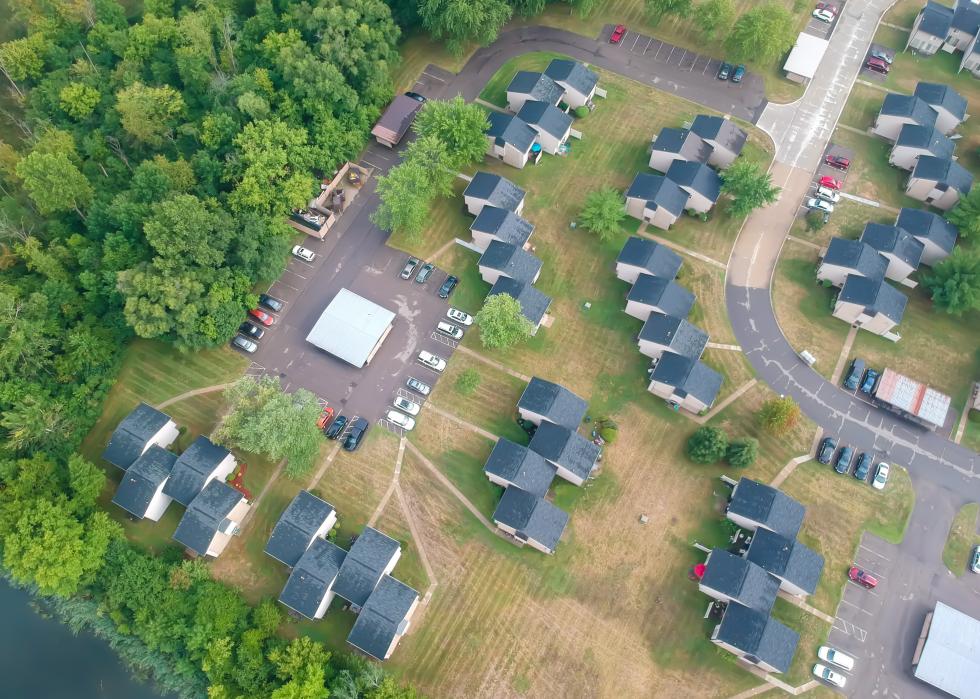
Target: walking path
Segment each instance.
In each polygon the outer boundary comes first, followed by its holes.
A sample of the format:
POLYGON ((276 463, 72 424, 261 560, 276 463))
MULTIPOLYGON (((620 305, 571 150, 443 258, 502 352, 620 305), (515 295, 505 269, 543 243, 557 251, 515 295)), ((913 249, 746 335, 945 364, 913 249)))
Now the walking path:
POLYGON ((963 409, 961 412, 960 417, 953 441, 958 444, 960 443, 964 433, 976 390, 976 383, 974 387, 968 395, 963 409))
POLYGON ((837 128, 867 137, 868 133, 866 129, 862 129, 838 122, 837 124, 837 128))
POLYGON ((787 239, 796 243, 810 247, 819 251, 823 250, 823 247, 817 244, 791 235, 787 235, 787 239))
POLYGON ((239 527, 239 535, 243 532, 246 526, 256 511, 267 493, 277 481, 281 475, 288 460, 284 459, 277 464, 275 471, 272 474, 261 492, 254 498, 239 527))
POLYGON ((726 269, 726 265, 712 258, 682 246, 674 242, 657 235, 653 234, 647 232, 647 224, 644 222, 638 230, 639 234, 691 257, 721 269, 726 269))
POLYGON ((471 512, 478 520, 484 526, 493 533, 496 533, 496 528, 462 493, 436 466, 409 441, 404 441, 409 451, 415 456, 429 469, 439 482, 471 512))
POLYGON ((374 527, 376 523, 383 511, 396 487, 401 470, 401 467, 405 449, 405 443, 406 441, 403 435, 400 439, 393 475, 389 486, 375 510, 368 521, 368 526, 374 527))
POLYGON ((852 326, 849 331, 842 348, 830 380, 836 385, 839 384, 840 380, 845 364, 857 335, 858 331, 858 327, 852 326))
POLYGON ((780 487, 784 481, 788 478, 799 464, 809 461, 812 457, 808 454, 803 455, 792 458, 776 475, 771 482, 770 485, 775 488, 780 487))
POLYGON ((887 94, 892 92, 892 91, 879 84, 868 81, 861 79, 857 79, 856 83, 879 91, 887 94))
POLYGON ((433 263, 439 258, 448 250, 457 244, 455 239, 451 239, 444 244, 437 250, 435 252, 428 256, 428 261, 433 263))
POLYGON ((814 607, 803 600, 782 590, 778 590, 778 596, 788 602, 812 615, 817 617, 830 624, 834 623, 836 618, 814 607))
POLYGON ((190 390, 166 400, 156 406, 156 409, 162 410, 173 404, 189 398, 197 396, 224 390, 231 387, 236 382, 229 382, 191 390, 190 390))
POLYGON ((452 414, 437 407, 430 401, 426 401, 424 407, 441 416, 492 441, 496 442, 499 437, 488 431, 478 426, 464 420, 452 414))
POLYGON ((307 490, 312 490, 319 482, 329 466, 339 452, 341 447, 340 441, 338 440, 329 454, 325 457, 323 462, 320 467, 311 479, 307 488, 307 490))
MULTIPOLYGON (((407 498, 401 488, 400 481, 396 478, 393 482, 397 495, 412 537, 416 544, 420 559, 430 583, 423 597, 421 604, 426 607, 433 595, 435 589, 439 584, 431 564, 415 517, 407 498)), ((400 454, 404 451, 400 447, 400 454)))
POLYGON ((699 424, 704 424, 732 403, 738 399, 749 390, 757 383, 757 379, 753 378, 741 386, 734 392, 728 396, 720 403, 715 406, 706 414, 702 416, 692 416, 692 419, 699 424))
POLYGON ((531 377, 511 369, 510 368, 475 351, 461 345, 456 347, 456 351, 461 352, 510 375, 526 382, 530 381, 531 377))
POLYGON ((751 697, 757 696, 764 693, 775 689, 775 687, 768 683, 766 683, 761 685, 751 688, 729 698, 730 699, 748 699, 751 697))
POLYGON ((707 348, 712 349, 732 351, 741 351, 741 346, 734 344, 726 344, 722 343, 708 342, 706 345, 707 348))

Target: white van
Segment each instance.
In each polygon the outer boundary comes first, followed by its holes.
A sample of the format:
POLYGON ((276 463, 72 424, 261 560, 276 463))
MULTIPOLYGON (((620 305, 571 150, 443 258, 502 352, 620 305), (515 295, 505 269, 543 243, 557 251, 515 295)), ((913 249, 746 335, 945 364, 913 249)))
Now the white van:
POLYGON ((437 327, 437 331, 453 339, 458 340, 463 337, 463 329, 457 326, 446 322, 438 322, 437 327))

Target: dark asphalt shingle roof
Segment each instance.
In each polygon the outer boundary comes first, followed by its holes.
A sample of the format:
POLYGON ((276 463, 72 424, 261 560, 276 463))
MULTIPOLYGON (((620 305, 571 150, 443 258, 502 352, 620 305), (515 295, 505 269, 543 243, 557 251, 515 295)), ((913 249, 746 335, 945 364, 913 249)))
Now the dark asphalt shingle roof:
POLYGON ((970 2, 963 0, 959 0, 956 4, 953 14, 951 26, 971 35, 976 35, 980 28, 980 8, 970 2))
POLYGON ((541 269, 542 263, 540 259, 512 243, 498 240, 493 240, 479 259, 478 266, 499 271, 521 283, 532 284, 541 269))
POLYGON ((729 513, 740 515, 764 527, 790 538, 796 537, 802 525, 805 509, 799 502, 777 489, 765 484, 743 477, 738 481, 727 509, 729 513))
POLYGON ((887 260, 869 245, 860 241, 833 237, 823 259, 823 263, 842 267, 853 271, 869 278, 879 279, 883 277, 887 266, 887 260))
POLYGON ((695 295, 679 285, 675 281, 641 273, 627 295, 627 300, 657 308, 660 312, 682 318, 688 315, 695 302, 695 295))
POLYGON ((418 592, 394 578, 385 574, 360 612, 347 640, 353 646, 379 660, 383 660, 394 638, 406 630, 405 619, 419 597, 418 592))
POLYGON ((923 100, 916 96, 912 96, 895 93, 890 93, 885 96, 878 114, 909 119, 915 123, 924 126, 933 126, 937 118, 937 113, 923 100))
POLYGON ((691 125, 691 131, 706 141, 712 141, 730 151, 736 156, 740 154, 747 139, 747 133, 735 124, 733 120, 711 115, 698 114, 691 125))
POLYGON ((711 406, 716 398, 722 384, 723 379, 720 374, 700 361, 668 351, 663 353, 652 374, 651 380, 671 386, 674 390, 674 395, 682 400, 689 395, 694 397, 706 405, 711 406))
POLYGON ((542 422, 531 439, 529 449, 551 462, 560 466, 583 480, 589 477, 594 469, 602 449, 590 440, 571 429, 548 422, 542 422))
POLYGON ((765 529, 759 529, 754 534, 746 556, 748 560, 770 573, 788 581, 810 594, 814 593, 824 567, 824 557, 794 539, 788 538, 765 529))
POLYGON ((488 119, 490 125, 486 133, 489 137, 493 138, 498 146, 509 144, 516 148, 520 153, 527 153, 537 138, 537 132, 526 123, 514 115, 506 114, 494 111, 489 113, 488 119))
POLYGON ((872 279, 849 273, 838 296, 839 301, 853 303, 863 306, 867 314, 873 316, 881 313, 897 323, 901 322, 908 300, 907 296, 881 279, 872 279))
POLYGON ((552 59, 544 73, 557 82, 562 82, 583 95, 589 95, 598 82, 598 75, 579 62, 562 59, 552 59))
POLYGON ((320 538, 315 540, 298 561, 292 571, 279 597, 280 602, 309 619, 313 619, 325 595, 330 591, 347 556, 347 552, 327 540, 320 538))
POLYGON ((674 279, 680 269, 682 262, 681 256, 666 246, 651 240, 635 236, 630 236, 624 245, 618 257, 617 262, 641 268, 646 272, 651 275, 667 279, 674 279))
POLYGON ((192 501, 185 512, 172 538, 202 556, 206 554, 211 542, 218 531, 228 526, 227 517, 244 496, 241 492, 221 480, 212 480, 192 501))
POLYGON ((561 385, 533 376, 518 401, 518 409, 524 409, 542 416, 549 421, 573 430, 577 428, 585 416, 588 406, 586 401, 561 385))
POLYGON ((520 305, 523 315, 536 327, 540 324, 552 302, 551 298, 530 284, 523 283, 502 275, 494 284, 489 292, 488 297, 500 294, 507 294, 516 299, 520 305))
POLYGON ((682 129, 670 127, 664 127, 652 144, 652 150, 679 155, 686 160, 697 162, 706 163, 713 148, 699 136, 688 129, 682 129))
POLYGON ((912 174, 913 177, 935 182, 948 188, 954 188, 962 194, 968 193, 972 187, 973 175, 957 162, 950 159, 930 156, 919 156, 912 174))
POLYGON ((138 518, 143 518, 152 499, 160 485, 169 477, 177 456, 171 452, 154 444, 132 464, 125 472, 114 496, 112 502, 138 518))
POLYGON ((542 498, 512 486, 505 490, 493 514, 492 519, 514 529, 518 538, 526 540, 531 539, 541 544, 551 551, 555 549, 569 520, 569 514, 542 498))
POLYGON ((953 116, 962 121, 966 114, 967 102, 961 95, 948 85, 935 83, 919 82, 914 91, 914 95, 932 107, 943 108, 953 116))
POLYGON ((688 187, 702 195, 712 202, 716 202, 721 192, 721 178, 712 168, 698 162, 675 160, 668 169, 666 177, 682 187, 688 187))
POLYGON ((918 268, 924 248, 923 244, 907 231, 897 226, 871 222, 866 225, 859 239, 882 253, 890 253, 914 268, 918 268))
POLYGON ((947 253, 952 251, 958 236, 957 228, 935 213, 920 209, 902 208, 896 221, 896 225, 906 230, 921 241, 930 240, 947 253))
POLYGON ((708 334, 686 320, 675 316, 658 313, 651 313, 640 332, 639 339, 651 342, 666 347, 668 351, 696 360, 701 358, 709 338, 708 334))
POLYGON ((291 567, 295 566, 306 550, 315 534, 335 510, 333 506, 315 495, 305 490, 301 490, 288 505, 275 525, 265 548, 265 553, 291 567))
POLYGON ((490 205, 510 210, 515 211, 524 199, 527 192, 502 176, 482 171, 475 174, 464 191, 464 197, 471 197, 487 201, 490 205))
POLYGON ((564 138, 568 133, 572 123, 572 117, 552 104, 540 101, 527 100, 516 115, 530 126, 539 128, 543 131, 559 139, 564 138))
POLYGON ((902 127, 897 140, 895 146, 919 149, 939 158, 948 159, 952 156, 954 148, 954 142, 944 135, 932 126, 921 126, 917 124, 906 124, 902 127))
POLYGON ((147 442, 163 428, 171 420, 169 416, 142 402, 125 417, 113 432, 103 453, 102 458, 114 465, 125 470, 131 466, 141 454, 147 442))
POLYGON ((515 443, 505 438, 499 438, 485 464, 484 471, 503 479, 522 489, 535 495, 544 496, 547 492, 555 475, 556 469, 540 455, 527 447, 515 443))
POLYGON ((178 502, 187 506, 201 492, 207 479, 214 470, 229 454, 228 450, 211 442, 207 437, 199 436, 177 459, 171 476, 164 488, 164 492, 178 502))
POLYGON ((534 230, 534 225, 525 219, 510 210, 494 206, 486 205, 482 209, 471 225, 469 230, 490 234, 505 242, 521 248, 528 241, 534 230))
POLYGON ((658 209, 663 208, 677 217, 683 213, 688 200, 688 194, 675 183, 662 175, 638 173, 626 193, 627 198, 637 198, 646 202, 648 208, 658 209))
POLYGON ((788 671, 799 642, 799 634, 765 613, 750 609, 739 604, 729 604, 719 625, 716 640, 723 642, 747 655, 764 662, 782 672, 788 671))
POLYGON ((385 568, 400 549, 400 545, 397 541, 373 528, 368 526, 363 531, 349 551, 340 569, 334 587, 334 592, 356 606, 362 607, 380 580, 385 568))
POLYGON ((921 21, 919 25, 918 30, 939 38, 944 40, 949 32, 953 17, 953 10, 936 2, 929 0, 920 12, 921 16, 921 21))
POLYGON ((759 566, 739 556, 720 548, 714 548, 709 555, 704 574, 701 580, 701 584, 725 595, 745 606, 766 613, 770 611, 775 601, 779 588, 779 581, 759 566))
POLYGON ((532 99, 555 105, 564 96, 564 89, 550 77, 540 72, 524 71, 519 71, 512 80, 507 89, 508 93, 512 92, 528 96, 532 99))

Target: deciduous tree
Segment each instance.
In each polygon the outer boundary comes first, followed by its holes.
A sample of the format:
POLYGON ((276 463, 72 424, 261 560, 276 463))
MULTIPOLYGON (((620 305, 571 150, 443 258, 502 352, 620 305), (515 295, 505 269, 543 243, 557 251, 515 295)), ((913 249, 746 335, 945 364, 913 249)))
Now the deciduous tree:
POLYGON ((721 173, 722 183, 722 191, 734 199, 729 209, 733 216, 742 217, 746 216, 755 209, 774 202, 778 196, 780 189, 772 184, 771 176, 756 163, 739 158, 728 168, 721 173))
POLYGON ((647 14, 654 23, 659 22, 663 15, 672 14, 682 17, 689 16, 693 9, 693 4, 692 0, 645 0, 647 14))
POLYGON ((126 132, 138 141, 153 146, 160 146, 169 137, 179 118, 184 112, 185 104, 181 93, 169 85, 155 87, 136 82, 116 93, 116 108, 119 113, 122 125, 126 132))
POLYGON ((738 468, 744 468, 749 466, 754 462, 757 457, 758 451, 758 441, 753 438, 743 438, 731 441, 726 449, 725 460, 732 466, 738 468))
POLYGON ((799 422, 801 415, 800 408, 790 396, 784 396, 765 401, 757 413, 758 421, 766 430, 775 435, 783 435, 792 430, 799 422))
POLYGON ((101 99, 101 95, 98 90, 84 83, 72 82, 62 88, 59 94, 60 107, 72 118, 80 121, 91 115, 101 99))
POLYGON ((476 315, 475 320, 480 329, 480 335, 483 346, 492 349, 506 350, 521 342, 526 342, 531 336, 533 329, 531 322, 524 316, 519 301, 505 292, 487 298, 482 308, 476 315))
POLYGON ((923 277, 923 284, 930 291, 934 305, 950 314, 959 315, 966 311, 980 309, 980 252, 960 246, 954 250, 952 254, 937 265, 923 277))
POLYGON ((693 9, 698 24, 708 37, 714 38, 731 27, 735 16, 736 11, 734 0, 703 0, 693 9))
POLYGON ((783 5, 770 1, 754 7, 741 15, 736 21, 725 43, 728 52, 736 60, 750 60, 762 63, 774 61, 792 46, 796 35, 796 22, 794 17, 783 5))
POLYGON ((435 38, 445 38, 448 50, 455 55, 461 55, 467 44, 474 43, 486 45, 492 42, 497 36, 501 28, 511 16, 512 8, 503 0, 420 0, 418 7, 423 26, 431 32, 435 38))
POLYGON ((444 144, 447 152, 447 166, 457 170, 465 165, 481 161, 486 153, 487 143, 485 133, 488 127, 486 110, 475 104, 468 104, 458 95, 450 101, 429 100, 418 114, 413 125, 414 131, 422 138, 429 136, 436 138, 444 144))
POLYGON ((305 206, 313 191, 312 164, 307 132, 304 128, 291 126, 280 120, 266 120, 247 124, 234 141, 240 161, 240 171, 234 176, 235 184, 228 201, 236 211, 269 216, 286 216, 291 209, 305 206))
POLYGON ((578 218, 584 228, 596 234, 599 239, 604 242, 612 238, 620 229, 620 223, 626 217, 623 198, 620 192, 611 187, 604 187, 589 193, 586 197, 584 206, 578 218))
POLYGON ((980 187, 975 187, 965 196, 961 197, 956 205, 945 215, 948 221, 958 228, 960 237, 971 241, 980 240, 980 187))

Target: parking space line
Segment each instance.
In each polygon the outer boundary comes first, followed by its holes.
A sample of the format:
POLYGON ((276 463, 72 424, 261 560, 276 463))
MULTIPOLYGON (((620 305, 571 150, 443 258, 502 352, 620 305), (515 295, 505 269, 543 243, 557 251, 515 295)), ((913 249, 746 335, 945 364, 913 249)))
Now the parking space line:
POLYGON ((635 48, 638 41, 641 35, 639 34, 638 33, 634 39, 634 42, 630 50, 632 52, 635 48))
POLYGON ((283 273, 289 273, 301 278, 305 280, 307 278, 306 277, 298 273, 287 267, 287 269, 283 271, 285 272, 283 273))
POLYGON ((446 81, 436 76, 424 72, 421 74, 429 78, 437 81, 441 83, 445 83, 446 81))
POLYGON ((653 41, 653 37, 649 37, 647 45, 644 47, 643 54, 641 55, 645 55, 649 47, 653 41))
POLYGON ((379 166, 375 165, 369 161, 365 159, 363 159, 357 164, 363 164, 369 167, 377 169, 380 169, 379 166))
POLYGON ((670 60, 673 53, 676 48, 677 47, 671 46, 671 49, 668 55, 665 60, 668 64, 670 60))
POLYGON ((286 287, 292 290, 298 292, 302 290, 285 283, 280 280, 278 280, 270 286, 269 290, 270 292, 278 285, 286 287))
POLYGON ((660 42, 660 44, 654 57, 655 60, 658 60, 659 54, 662 49, 664 45, 664 42, 660 42))
POLYGON ((873 613, 867 610, 862 607, 847 600, 842 598, 840 603, 846 604, 870 616, 873 616, 873 613))
POLYGON ((885 561, 889 561, 892 560, 874 550, 860 543, 859 548, 863 549, 881 558, 885 561))
POLYGON ((702 71, 702 75, 705 75, 708 69, 711 65, 712 63, 712 59, 711 61, 710 57, 702 71))

